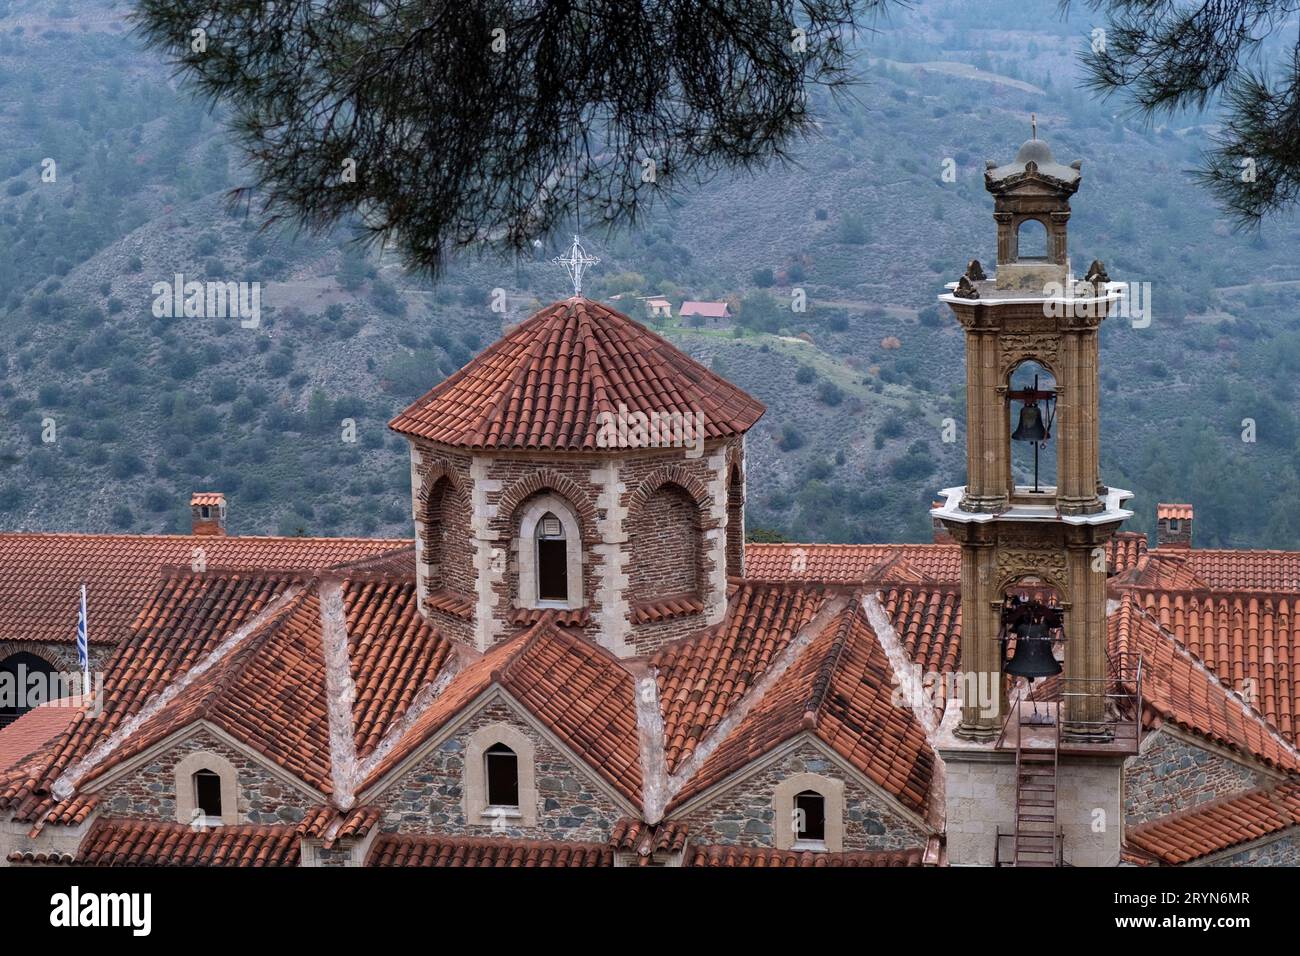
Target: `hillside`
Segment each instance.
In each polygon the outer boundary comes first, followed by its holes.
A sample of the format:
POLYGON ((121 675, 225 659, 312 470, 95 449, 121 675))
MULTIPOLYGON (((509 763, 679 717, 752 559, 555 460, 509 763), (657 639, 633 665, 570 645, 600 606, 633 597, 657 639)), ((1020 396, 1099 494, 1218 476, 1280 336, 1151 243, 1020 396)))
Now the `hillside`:
MULTIPOLYGON (((591 293, 630 311, 633 294, 733 298, 741 314, 736 331, 702 331, 672 323, 663 333, 770 406, 750 438, 750 525, 806 540, 919 540, 929 535, 924 509, 936 489, 962 480, 962 336, 934 298, 972 257, 993 260, 991 204, 981 185, 984 159, 1007 159, 1027 133, 1030 112, 1061 161, 1085 160, 1070 227, 1075 268, 1100 257, 1113 278, 1150 283, 1151 325, 1109 320, 1103 334, 1103 475, 1137 492, 1135 528, 1150 530, 1156 500, 1192 500, 1198 508, 1198 542, 1295 548, 1299 530, 1284 503, 1297 490, 1299 326, 1284 304, 1300 284, 1295 223, 1271 223, 1258 235, 1235 235, 1186 172, 1205 143, 1207 117, 1148 130, 1072 88, 1073 54, 1087 35, 1086 24, 995 0, 977 5, 928 1, 895 16, 867 44, 856 101, 823 104, 821 134, 799 147, 797 167, 711 182, 650 215, 636 233, 588 238, 600 259, 591 293), (794 288, 807 292, 807 312, 789 310, 794 288), (1021 33, 990 29, 1014 11, 1021 33), (1240 440, 1245 418, 1256 421, 1258 442, 1240 440), (955 441, 944 442, 944 419, 956 419, 955 441)), ((565 278, 550 262, 564 236, 526 262, 460 261, 438 285, 403 273, 391 258, 362 251, 345 232, 321 238, 268 228, 223 198, 247 177, 222 121, 173 85, 169 69, 130 38, 125 3, 0 2, 0 276, 0 525, 6 528, 158 531, 185 527, 191 489, 225 490, 236 533, 409 534, 409 470, 404 443, 383 428, 391 414, 462 364, 535 305, 565 293, 565 278), (176 276, 262 283, 261 323, 154 316, 154 286, 176 276), (495 289, 507 292, 508 312, 492 312, 495 289), (42 181, 43 159, 54 159, 55 181, 42 181)))

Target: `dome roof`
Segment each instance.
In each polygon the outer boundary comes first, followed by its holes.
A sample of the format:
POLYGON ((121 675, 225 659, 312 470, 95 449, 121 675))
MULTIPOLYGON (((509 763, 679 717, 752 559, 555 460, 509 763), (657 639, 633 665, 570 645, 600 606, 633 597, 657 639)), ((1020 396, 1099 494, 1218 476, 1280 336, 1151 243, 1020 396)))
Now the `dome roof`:
POLYGON ((742 435, 763 415, 764 405, 630 318, 602 304, 576 296, 543 308, 394 418, 389 426, 399 433, 468 449, 596 450, 603 412, 617 416, 621 404, 627 413, 701 415, 705 439, 742 435))
POLYGON ((1046 141, 1035 138, 1025 141, 1020 148, 1015 158, 1015 162, 1019 164, 1026 164, 1032 160, 1040 166, 1055 162, 1052 152, 1046 141))

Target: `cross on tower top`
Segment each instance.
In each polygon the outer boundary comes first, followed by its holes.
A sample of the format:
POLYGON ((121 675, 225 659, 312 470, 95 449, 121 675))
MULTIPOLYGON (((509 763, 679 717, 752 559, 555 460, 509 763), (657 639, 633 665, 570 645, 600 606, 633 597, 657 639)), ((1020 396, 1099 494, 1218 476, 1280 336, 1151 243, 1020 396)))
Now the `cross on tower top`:
POLYGON ((563 267, 573 283, 575 297, 581 295, 582 283, 583 276, 588 267, 598 264, 601 259, 588 255, 581 244, 579 236, 575 234, 567 257, 561 256, 554 257, 552 261, 563 267))

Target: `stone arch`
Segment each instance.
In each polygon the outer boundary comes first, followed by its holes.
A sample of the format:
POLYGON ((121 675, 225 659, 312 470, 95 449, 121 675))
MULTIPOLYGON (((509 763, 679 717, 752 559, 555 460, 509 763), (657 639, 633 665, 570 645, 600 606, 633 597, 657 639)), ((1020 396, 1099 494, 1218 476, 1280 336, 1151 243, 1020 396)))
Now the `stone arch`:
POLYGON ((63 680, 68 676, 51 653, 36 645, 13 647, 0 657, 0 671, 6 675, 4 700, 0 701, 0 727, 6 726, 37 706, 76 693, 77 687, 64 686, 63 680), (34 675, 39 675, 39 679, 33 682, 34 675))
POLYGON ((1052 228, 1043 217, 1036 215, 1025 215, 1017 217, 1013 226, 1016 252, 1015 261, 1052 261, 1052 228), (1024 244, 1027 240, 1036 248, 1041 242, 1041 254, 1026 255, 1024 244), (1029 226, 1029 233, 1024 229, 1029 226))
POLYGON ((844 810, 845 804, 845 784, 842 779, 814 773, 799 773, 787 777, 778 783, 773 791, 773 809, 775 826, 774 841, 776 848, 786 850, 794 848, 797 838, 794 825, 794 809, 796 796, 805 791, 811 791, 821 796, 825 802, 825 828, 824 849, 830 852, 840 852, 843 848, 844 810))
POLYGON ((558 518, 562 526, 565 545, 567 597, 561 604, 570 609, 580 608, 585 604, 584 553, 582 532, 576 510, 568 500, 546 490, 524 500, 511 516, 512 532, 516 545, 518 574, 516 585, 517 599, 521 607, 532 608, 558 606, 554 603, 542 601, 539 590, 541 569, 537 541, 539 525, 548 514, 558 518))
POLYGON ((712 502, 711 496, 698 494, 674 480, 660 480, 652 486, 644 484, 634 496, 628 515, 628 533, 633 549, 628 573, 632 601, 639 604, 677 594, 703 595, 707 582, 704 548, 704 534, 707 526, 712 526, 703 502, 712 502))
POLYGON ((572 479, 552 469, 543 468, 522 477, 503 490, 497 504, 497 516, 513 525, 515 513, 525 500, 543 490, 549 490, 567 501, 579 520, 585 538, 593 537, 597 515, 589 495, 572 479))

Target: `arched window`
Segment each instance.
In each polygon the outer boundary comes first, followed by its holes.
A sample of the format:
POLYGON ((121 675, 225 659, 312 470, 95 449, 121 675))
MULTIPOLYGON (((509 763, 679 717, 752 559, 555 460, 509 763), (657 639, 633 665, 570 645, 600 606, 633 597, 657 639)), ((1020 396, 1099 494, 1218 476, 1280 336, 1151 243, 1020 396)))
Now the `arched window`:
POLYGON ((553 512, 546 512, 537 524, 536 537, 537 559, 536 558, 538 601, 566 602, 568 598, 568 581, 567 574, 568 552, 564 528, 560 519, 553 512))
POLYGON ((195 799, 195 807, 203 819, 204 825, 221 825, 223 816, 222 809, 222 782, 219 774, 207 769, 202 769, 195 772, 192 777, 195 799))
POLYGON ((728 482, 727 505, 726 558, 728 575, 738 577, 743 575, 744 536, 744 490, 740 467, 732 465, 728 482))
POLYGON ((812 790, 805 790, 796 795, 794 801, 795 825, 795 841, 808 841, 825 842, 826 809, 824 795, 812 790))
POLYGON ((64 696, 63 688, 56 685, 54 668, 50 663, 35 655, 24 651, 13 654, 0 663, 0 727, 8 725, 36 706, 64 696))
POLYGON ((552 607, 578 610, 584 604, 582 535, 576 515, 569 503, 553 493, 542 493, 527 500, 516 513, 518 569, 516 598, 519 607, 530 608, 552 607))
POLYGON ((1035 219, 1026 219, 1021 223, 1017 232, 1017 261, 1048 260, 1048 239, 1046 227, 1043 223, 1035 219))
POLYGON ((489 806, 517 808, 519 804, 519 769, 518 758, 514 750, 502 743, 496 743, 485 751, 485 776, 487 787, 487 802, 489 806))
POLYGON ((785 778, 773 790, 773 808, 777 825, 773 838, 776 849, 799 849, 838 852, 843 850, 845 811, 844 780, 814 773, 800 773, 785 778))

